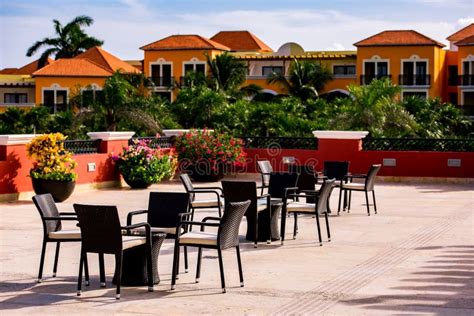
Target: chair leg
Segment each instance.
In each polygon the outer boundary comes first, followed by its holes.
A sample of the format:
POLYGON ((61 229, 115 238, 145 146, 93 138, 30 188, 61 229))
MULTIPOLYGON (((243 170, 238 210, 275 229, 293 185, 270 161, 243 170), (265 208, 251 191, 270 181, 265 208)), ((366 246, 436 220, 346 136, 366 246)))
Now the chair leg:
POLYGON ((55 255, 55 259, 53 269, 53 277, 56 277, 57 271, 58 260, 59 256, 60 246, 60 242, 57 242, 55 255))
POLYGON ((202 248, 199 247, 198 250, 197 266, 196 271, 196 277, 195 282, 198 283, 199 283, 200 275, 201 271, 202 255, 202 248))
POLYGON ((121 252, 116 254, 115 255, 116 266, 115 268, 116 270, 115 274, 117 277, 116 295, 116 299, 120 299, 120 289, 122 273, 122 259, 123 253, 121 252))
MULTIPOLYGON (((191 214, 190 217, 190 221, 193 221, 194 219, 194 214, 195 210, 192 206, 190 209, 191 214)), ((192 231, 192 225, 189 225, 189 230, 187 231, 192 231)))
POLYGON ((298 216, 297 218, 297 214, 295 211, 294 216, 294 224, 293 239, 296 239, 296 236, 298 232, 298 226, 297 222, 298 216))
POLYGON ((185 269, 185 273, 188 273, 188 254, 187 247, 185 246, 183 251, 184 253, 184 261, 185 269))
POLYGON ((349 190, 349 199, 347 212, 350 213, 351 208, 352 194, 352 190, 349 190))
POLYGON ((368 193, 369 192, 365 191, 366 202, 367 208, 367 213, 369 217, 370 215, 370 209, 369 204, 368 193))
POLYGON ((320 226, 319 215, 320 214, 316 213, 316 219, 317 227, 318 235, 320 246, 322 246, 322 239, 320 226))
POLYGON ((172 271, 172 275, 171 290, 173 290, 175 289, 176 279, 178 270, 178 266, 179 250, 179 246, 177 238, 175 241, 175 246, 173 260, 172 271))
POLYGON ((285 235, 286 221, 287 217, 287 213, 285 209, 285 207, 283 213, 282 211, 281 222, 280 232, 281 238, 281 245, 285 244, 284 243, 285 235))
POLYGON ((340 213, 341 209, 341 205, 342 193, 343 189, 341 187, 339 195, 338 208, 338 216, 340 213))
POLYGON ((236 246, 236 250, 238 265, 239 270, 240 286, 243 287, 244 287, 244 283, 243 272, 241 259, 240 252, 240 247, 238 246, 236 246))
POLYGON ((222 212, 220 204, 218 207, 218 211, 219 217, 222 217, 222 212))
POLYGON ((37 282, 40 283, 41 283, 42 279, 42 276, 44 263, 46 248, 46 240, 43 240, 42 250, 40 260, 39 270, 37 282))
POLYGON ((88 262, 87 255, 87 251, 84 255, 84 264, 85 280, 85 285, 88 286, 90 285, 89 278, 88 262))
POLYGON ((148 287, 148 292, 153 292, 154 290, 154 284, 153 267, 152 250, 152 246, 151 241, 150 243, 146 245, 147 251, 147 267, 148 287))
POLYGON ((79 268, 77 288, 77 296, 79 296, 81 295, 82 285, 82 276, 84 260, 84 253, 81 248, 80 260, 79 267, 79 268))
POLYGON ((377 214, 377 208, 376 203, 375 192, 376 191, 372 190, 373 199, 374 207, 375 214, 377 214))
POLYGON ((217 248, 218 254, 219 264, 220 270, 221 282, 222 292, 225 293, 226 293, 225 282, 224 270, 223 265, 222 253, 221 249, 217 248))
POLYGON ((99 259, 99 263, 100 279, 100 286, 102 287, 106 287, 105 266, 104 268, 104 255, 103 253, 99 253, 98 255, 99 259))
POLYGON ((258 211, 256 214, 255 222, 255 226, 254 243, 254 248, 257 248, 258 246, 258 211))
POLYGON ((328 214, 329 213, 325 212, 325 216, 326 224, 327 231, 328 241, 331 241, 331 237, 329 223, 328 214))

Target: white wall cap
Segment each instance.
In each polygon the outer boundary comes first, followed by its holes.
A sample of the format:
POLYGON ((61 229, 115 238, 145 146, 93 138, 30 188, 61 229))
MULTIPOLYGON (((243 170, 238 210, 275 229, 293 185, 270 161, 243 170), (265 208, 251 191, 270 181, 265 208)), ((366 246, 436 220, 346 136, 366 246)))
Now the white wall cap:
MULTIPOLYGON (((186 133, 190 131, 189 129, 163 129, 163 134, 166 136, 178 136, 178 135, 186 133)), ((215 131, 212 129, 207 129, 207 131, 210 133, 215 131)))
POLYGON ((367 136, 368 135, 368 131, 333 131, 322 130, 318 131, 313 131, 313 135, 317 138, 322 139, 361 139, 367 136))
POLYGON ((33 138, 40 135, 41 134, 11 134, 9 135, 0 135, 0 145, 13 145, 26 144, 30 142, 33 138))
POLYGON ((134 132, 125 131, 123 132, 90 132, 86 134, 93 140, 97 140, 98 139, 106 141, 113 140, 129 140, 136 133, 134 132))

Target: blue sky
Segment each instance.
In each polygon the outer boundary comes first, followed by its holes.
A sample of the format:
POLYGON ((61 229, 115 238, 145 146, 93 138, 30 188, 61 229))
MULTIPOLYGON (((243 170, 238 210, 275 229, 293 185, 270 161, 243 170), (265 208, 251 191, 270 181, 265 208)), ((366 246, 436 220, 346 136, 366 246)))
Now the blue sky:
POLYGON ((27 48, 37 40, 54 34, 51 19, 57 19, 64 23, 81 14, 85 14, 94 18, 95 24, 88 29, 89 33, 105 41, 104 48, 122 59, 141 59, 144 55, 138 47, 172 34, 198 34, 209 37, 221 30, 250 30, 275 50, 286 42, 293 41, 303 46, 305 50, 354 50, 353 43, 366 37, 387 29, 414 29, 446 44, 445 38, 450 34, 468 24, 474 22, 474 0, 421 0, 377 1, 369 0, 351 1, 345 0, 282 1, 278 0, 264 1, 255 0, 213 1, 208 0, 190 1, 169 0, 165 1, 111 0, 49 0, 23 1, 0 0, 0 69, 6 67, 18 67, 37 58, 26 58, 25 53, 27 48))

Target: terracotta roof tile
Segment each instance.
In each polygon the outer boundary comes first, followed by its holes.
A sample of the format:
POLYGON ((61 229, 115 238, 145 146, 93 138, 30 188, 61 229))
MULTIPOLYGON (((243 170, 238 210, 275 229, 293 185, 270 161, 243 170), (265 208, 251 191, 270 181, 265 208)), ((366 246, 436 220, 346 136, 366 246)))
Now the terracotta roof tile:
POLYGON ((85 52, 73 58, 76 59, 87 59, 104 68, 110 70, 108 71, 114 72, 120 70, 126 73, 139 73, 138 69, 123 61, 99 47, 97 46, 89 49, 85 52))
POLYGON ((228 47, 233 51, 249 51, 268 52, 272 52, 273 50, 256 36, 248 31, 222 31, 212 36, 211 40, 222 44, 228 47))
POLYGON ((474 35, 471 35, 455 43, 456 46, 474 46, 474 35))
POLYGON ((206 38, 199 35, 172 35, 152 43, 151 43, 139 48, 145 50, 175 50, 208 49, 229 51, 231 49, 226 46, 206 38))
MULTIPOLYGON (((15 69, 15 70, 16 71, 9 73, 11 74, 26 75, 30 75, 36 71, 38 70, 38 66, 39 60, 35 60, 35 61, 29 63, 17 69, 13 68, 10 69, 15 69)), ((54 60, 50 58, 48 58, 45 64, 45 66, 54 62, 54 60)))
POLYGON ((6 74, 4 75, 11 74, 15 74, 18 69, 19 68, 5 68, 1 70, 0 69, 0 74, 6 74))
POLYGON ((365 46, 425 46, 425 45, 429 46, 436 45, 434 46, 444 47, 445 45, 434 40, 424 35, 413 30, 390 30, 388 31, 384 31, 367 38, 356 43, 353 45, 358 47, 365 46))
POLYGON ((109 76, 113 74, 113 72, 87 59, 77 58, 72 58, 70 59, 60 59, 40 69, 33 73, 33 76, 58 76, 75 77, 79 76, 86 77, 105 77, 109 76))
POLYGON ((467 37, 474 35, 474 23, 471 23, 471 24, 458 31, 447 37, 447 41, 448 40, 452 42, 456 42, 461 40, 467 37))

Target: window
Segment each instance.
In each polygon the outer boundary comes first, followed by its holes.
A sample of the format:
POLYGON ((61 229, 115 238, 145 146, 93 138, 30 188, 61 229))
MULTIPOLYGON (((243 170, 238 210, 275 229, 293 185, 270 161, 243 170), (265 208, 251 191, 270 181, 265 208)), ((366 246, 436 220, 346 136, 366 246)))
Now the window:
POLYGON ((158 64, 152 64, 151 67, 151 78, 155 85, 159 87, 168 87, 172 85, 172 67, 171 63, 162 63, 158 64))
POLYGON ((474 60, 469 60, 467 61, 463 61, 463 75, 474 75, 474 60))
POLYGON ((456 65, 452 65, 448 66, 448 85, 451 86, 456 86, 458 82, 458 66, 456 65))
POLYGON ((427 92, 423 91, 404 91, 403 94, 403 99, 407 98, 408 97, 417 97, 421 99, 426 99, 427 97, 427 92))
POLYGON ((262 76, 267 77, 273 73, 278 74, 283 74, 284 72, 283 67, 281 66, 263 66, 262 69, 262 76))
POLYGON ((367 61, 364 61, 364 73, 361 78, 361 83, 364 84, 370 84, 370 82, 374 79, 378 79, 386 77, 390 77, 389 72, 388 66, 388 62, 387 61, 371 60, 367 61))
POLYGON ((333 73, 335 77, 355 76, 356 72, 356 66, 354 65, 334 65, 333 68, 333 73))
POLYGON ((458 105, 458 94, 456 93, 449 93, 449 103, 453 104, 454 105, 458 105))
POLYGON ((66 110, 68 99, 68 90, 62 89, 44 89, 43 92, 43 103, 44 105, 49 107, 51 112, 54 113, 66 110))
POLYGON ((427 76, 428 70, 428 65, 427 61, 409 60, 402 62, 402 73, 400 76, 399 85, 406 85, 410 86, 417 85, 430 85, 430 78, 428 74, 427 76))
POLYGON ((92 89, 88 89, 86 90, 82 90, 81 92, 82 98, 82 102, 81 106, 85 106, 86 107, 90 105, 95 102, 98 103, 103 103, 105 102, 105 98, 104 93, 102 90, 92 89))
POLYGON ((171 92, 160 91, 158 92, 154 91, 156 92, 153 92, 154 97, 155 96, 158 96, 164 99, 165 100, 167 100, 171 102, 171 92))
POLYGON ((13 104, 21 104, 26 103, 28 102, 28 98, 26 93, 5 93, 4 96, 4 103, 13 104))
POLYGON ((190 72, 195 72, 195 73, 204 75, 205 73, 205 65, 207 65, 203 62, 185 62, 184 65, 184 75, 188 74, 190 72))

